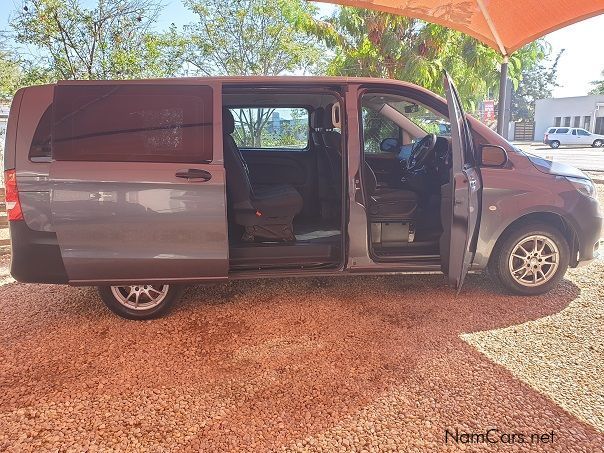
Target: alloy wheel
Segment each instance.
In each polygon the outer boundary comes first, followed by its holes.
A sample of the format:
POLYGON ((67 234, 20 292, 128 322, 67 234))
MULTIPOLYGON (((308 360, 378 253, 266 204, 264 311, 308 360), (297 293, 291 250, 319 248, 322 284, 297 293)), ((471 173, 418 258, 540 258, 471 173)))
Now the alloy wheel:
POLYGON ((119 303, 127 308, 134 310, 149 310, 159 305, 166 298, 169 289, 169 285, 133 285, 129 286, 112 286, 111 289, 112 294, 119 303))
POLYGON ((557 245, 548 237, 541 235, 531 235, 520 240, 513 248, 508 261, 509 271, 514 281, 521 285, 531 287, 539 286, 549 281, 555 274, 559 264, 560 257, 557 245))

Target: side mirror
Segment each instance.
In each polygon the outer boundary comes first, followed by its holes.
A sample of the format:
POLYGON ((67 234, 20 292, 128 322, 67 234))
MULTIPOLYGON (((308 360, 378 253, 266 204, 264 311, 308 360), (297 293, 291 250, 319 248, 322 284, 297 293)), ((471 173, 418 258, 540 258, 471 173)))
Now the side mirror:
POLYGON ((400 147, 399 141, 395 138, 385 138, 380 144, 380 150, 384 152, 397 152, 400 147))
POLYGON ((506 150, 502 147, 497 145, 483 144, 480 149, 480 162, 481 166, 486 167, 500 168, 505 166, 508 161, 508 156, 506 150))

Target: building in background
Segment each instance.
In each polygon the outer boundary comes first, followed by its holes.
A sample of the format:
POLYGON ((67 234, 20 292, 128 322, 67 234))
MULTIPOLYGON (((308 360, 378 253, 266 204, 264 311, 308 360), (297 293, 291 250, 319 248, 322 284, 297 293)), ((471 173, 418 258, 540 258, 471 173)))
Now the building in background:
POLYGON ((548 127, 557 126, 583 128, 591 132, 600 134, 604 134, 604 95, 592 95, 588 96, 542 99, 536 101, 535 110, 535 132, 534 137, 535 141, 541 141, 548 127))

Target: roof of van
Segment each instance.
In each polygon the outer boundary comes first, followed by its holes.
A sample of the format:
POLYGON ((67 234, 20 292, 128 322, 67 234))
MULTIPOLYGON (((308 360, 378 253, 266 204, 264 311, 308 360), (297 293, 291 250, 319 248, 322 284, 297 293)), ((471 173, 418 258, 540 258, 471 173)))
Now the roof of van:
MULTIPOLYGON (((183 84, 213 84, 232 85, 243 84, 298 85, 331 84, 356 84, 365 85, 370 84, 391 85, 400 87, 411 88, 429 95, 434 96, 444 101, 443 97, 425 88, 409 82, 392 79, 382 78, 335 76, 223 76, 218 77, 190 77, 147 79, 105 80, 61 80, 53 84, 48 84, 44 86, 65 85, 82 85, 149 84, 172 84, 176 83, 183 84)), ((20 90, 26 90, 31 87, 25 87, 20 90)))
POLYGON ((384 78, 352 77, 336 76, 332 77, 320 76, 221 76, 219 77, 192 77, 148 79, 108 80, 66 80, 56 82, 60 85, 81 84, 110 84, 151 83, 166 84, 178 82, 184 84, 190 84, 201 83, 210 84, 214 83, 229 84, 264 84, 264 83, 277 85, 300 84, 383 84, 394 85, 417 89, 433 94, 432 92, 422 87, 409 82, 384 78))
POLYGON ((57 84, 89 84, 108 83, 168 83, 177 81, 184 83, 202 82, 207 83, 215 82, 230 83, 263 83, 267 82, 272 84, 305 83, 315 84, 336 83, 345 84, 355 83, 359 84, 374 83, 390 83, 412 87, 418 86, 408 82, 393 79, 381 78, 337 76, 220 76, 218 77, 190 77, 170 78, 148 79, 105 80, 66 80, 58 81, 57 84))

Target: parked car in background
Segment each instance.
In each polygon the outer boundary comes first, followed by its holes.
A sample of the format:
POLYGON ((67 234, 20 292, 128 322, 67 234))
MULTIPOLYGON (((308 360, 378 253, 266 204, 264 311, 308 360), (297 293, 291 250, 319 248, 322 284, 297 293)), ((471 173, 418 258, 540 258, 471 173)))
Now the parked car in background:
POLYGON ((549 127, 544 136, 544 143, 555 149, 563 145, 577 146, 581 146, 604 147, 604 135, 595 134, 581 128, 561 127, 549 127))

